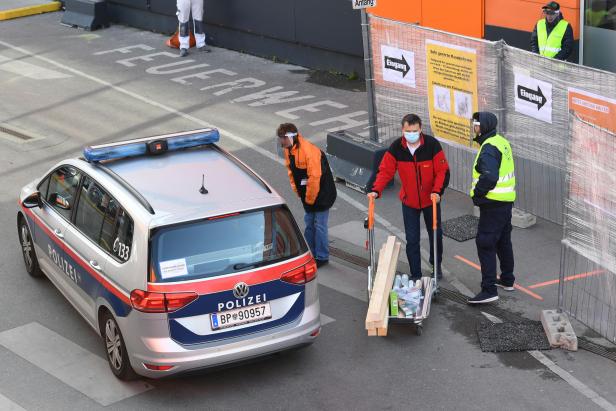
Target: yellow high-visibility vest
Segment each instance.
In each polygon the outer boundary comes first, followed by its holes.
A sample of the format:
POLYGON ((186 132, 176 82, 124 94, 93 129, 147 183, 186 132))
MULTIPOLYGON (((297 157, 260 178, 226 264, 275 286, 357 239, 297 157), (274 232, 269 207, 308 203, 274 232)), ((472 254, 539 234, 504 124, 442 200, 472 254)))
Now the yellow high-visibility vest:
POLYGON ((474 190, 481 174, 476 169, 478 159, 483 148, 487 143, 497 148, 501 154, 501 162, 499 170, 499 178, 496 185, 486 196, 486 198, 497 201, 508 202, 514 202, 516 198, 516 194, 515 187, 516 183, 514 169, 514 162, 511 147, 509 143, 503 136, 498 134, 489 138, 481 145, 474 162, 472 172, 472 185, 469 196, 474 197, 474 190))
POLYGON ((540 55, 547 57, 553 58, 560 52, 562 44, 562 40, 565 34, 568 23, 565 19, 560 20, 550 33, 549 37, 547 34, 547 25, 545 19, 540 19, 537 24, 537 32, 540 55))

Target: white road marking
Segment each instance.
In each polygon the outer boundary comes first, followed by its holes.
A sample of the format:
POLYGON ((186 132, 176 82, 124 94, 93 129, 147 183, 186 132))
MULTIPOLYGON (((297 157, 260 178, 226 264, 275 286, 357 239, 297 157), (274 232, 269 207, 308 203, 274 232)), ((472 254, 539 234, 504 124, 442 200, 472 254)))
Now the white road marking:
POLYGON ((36 80, 48 80, 69 78, 72 76, 62 73, 32 64, 27 62, 16 60, 0 55, 0 70, 8 72, 36 80))
POLYGON ((22 407, 20 406, 1 394, 0 395, 0 410, 7 411, 27 411, 22 407))
POLYGON ((588 398, 604 410, 611 411, 616 411, 616 407, 589 387, 574 377, 568 372, 564 370, 542 353, 539 351, 528 351, 528 353, 539 361, 560 377, 572 387, 579 392, 588 398))
MULTIPOLYGON (((568 372, 560 367, 541 352, 536 350, 528 351, 526 352, 529 354, 557 375, 573 388, 603 409, 607 411, 616 411, 616 407, 589 387, 576 378, 568 372)), ((484 316, 494 323, 502 323, 503 321, 499 318, 488 313, 482 312, 484 316)))
MULTIPOLYGON (((68 66, 64 65, 46 57, 37 55, 25 49, 0 40, 1 45, 52 65, 111 89, 142 102, 185 119, 205 128, 211 127, 218 129, 221 135, 246 147, 285 167, 285 162, 275 154, 241 137, 198 118, 123 88, 68 66)), ((367 124, 367 121, 356 121, 353 117, 368 114, 362 110, 347 115, 323 120, 311 124, 321 123, 325 124, 336 121, 346 122, 346 127, 367 124)), ((406 244, 404 233, 384 218, 375 213, 375 220, 406 244)), ((355 200, 350 195, 338 190, 338 197, 361 212, 367 213, 367 206, 355 200)), ((149 46, 139 45, 95 53, 95 55, 105 54, 119 50, 123 53, 129 53, 132 48, 153 49, 149 46)), ((456 278, 442 265, 443 273, 451 280, 456 278)), ((468 296, 468 288, 457 289, 468 296)), ((456 280, 450 283, 456 287, 454 283, 463 284, 456 280)))
POLYGON ((349 107, 346 105, 329 100, 324 101, 320 101, 279 111, 273 114, 292 120, 296 120, 300 118, 300 117, 292 113, 299 111, 305 111, 313 113, 322 111, 316 108, 319 106, 328 106, 340 109, 343 109, 349 107))
POLYGON ((0 138, 10 141, 17 144, 24 144, 33 142, 41 140, 45 138, 44 136, 28 131, 22 129, 14 125, 10 125, 6 123, 0 123, 0 138), (9 130, 26 136, 30 138, 25 139, 17 137, 7 132, 9 130))
POLYGON ((328 324, 336 321, 335 319, 324 314, 320 314, 321 324, 321 326, 324 326, 328 324))
POLYGON ((0 332, 0 344, 9 350, 103 406, 107 406, 150 390, 152 386, 142 381, 122 382, 115 377, 109 368, 107 361, 95 355, 51 330, 35 322, 0 332))
POLYGON ((328 132, 332 132, 359 127, 364 125, 369 124, 369 120, 365 119, 368 113, 365 111, 355 111, 357 112, 350 113, 343 115, 335 117, 328 118, 310 123, 311 126, 318 126, 337 122, 342 123, 342 125, 327 129, 328 132), (363 120, 356 120, 355 117, 361 117, 363 120))

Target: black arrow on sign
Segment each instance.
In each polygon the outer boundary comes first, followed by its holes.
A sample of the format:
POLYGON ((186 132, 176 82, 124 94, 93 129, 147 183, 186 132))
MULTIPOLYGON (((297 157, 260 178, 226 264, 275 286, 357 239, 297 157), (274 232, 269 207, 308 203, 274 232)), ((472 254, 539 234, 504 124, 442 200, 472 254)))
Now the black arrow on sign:
POLYGON ((539 86, 537 84, 537 89, 536 91, 532 89, 519 85, 517 89, 518 98, 520 99, 537 105, 537 109, 540 110, 544 106, 547 101, 546 97, 543 94, 539 86))
POLYGON ((402 74, 403 79, 410 70, 410 66, 402 54, 401 59, 399 59, 387 56, 384 57, 385 68, 396 71, 403 73, 402 74))

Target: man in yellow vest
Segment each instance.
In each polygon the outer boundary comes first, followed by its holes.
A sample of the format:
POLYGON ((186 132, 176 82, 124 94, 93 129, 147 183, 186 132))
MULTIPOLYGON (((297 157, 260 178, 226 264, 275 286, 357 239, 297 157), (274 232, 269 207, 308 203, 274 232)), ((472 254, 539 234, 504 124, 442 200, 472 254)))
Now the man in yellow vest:
POLYGON ((556 1, 551 1, 542 8, 545 17, 538 21, 531 36, 531 51, 546 57, 553 58, 559 60, 567 60, 572 53, 574 40, 572 27, 563 17, 560 10, 560 6, 556 1))
POLYGON ((470 193, 474 204, 480 208, 480 216, 476 240, 477 250, 482 272, 481 292, 468 300, 468 304, 480 304, 492 302, 498 300, 497 286, 509 291, 514 291, 514 258, 511 239, 512 227, 511 223, 513 203, 516 197, 515 185, 514 162, 511 147, 508 141, 496 132, 497 118, 493 113, 485 112, 473 113, 473 130, 476 136, 474 140, 481 146, 476 156, 472 171, 472 183, 470 193), (496 259, 497 255, 500 262, 501 275, 498 279, 496 273, 497 268, 496 259))

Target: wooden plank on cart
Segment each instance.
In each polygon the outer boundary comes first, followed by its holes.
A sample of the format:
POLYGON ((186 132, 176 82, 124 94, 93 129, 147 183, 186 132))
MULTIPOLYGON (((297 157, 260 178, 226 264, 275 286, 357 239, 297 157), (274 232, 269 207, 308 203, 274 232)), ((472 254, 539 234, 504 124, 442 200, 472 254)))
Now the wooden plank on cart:
POLYGON ((378 336, 387 336, 388 328, 389 314, 389 310, 385 310, 385 315, 381 323, 379 325, 378 323, 377 332, 378 336))
MULTIPOLYGON (((376 323, 366 321, 366 328, 368 332, 368 336, 378 336, 378 332, 376 323)), ((385 265, 385 252, 386 244, 383 244, 379 252, 379 259, 377 265, 377 266, 381 265, 385 265)), ((374 281, 373 283, 373 292, 374 290, 374 281)), ((375 279, 376 277, 376 272, 375 274, 375 279)))
POLYGON ((394 236, 389 236, 380 254, 367 314, 366 319, 366 329, 369 330, 375 328, 387 328, 387 324, 384 320, 388 317, 389 301, 389 293, 392 287, 397 265, 401 244, 394 236))

